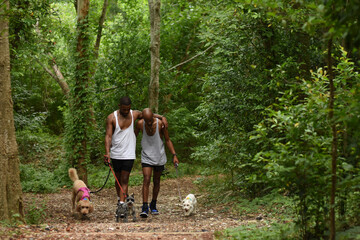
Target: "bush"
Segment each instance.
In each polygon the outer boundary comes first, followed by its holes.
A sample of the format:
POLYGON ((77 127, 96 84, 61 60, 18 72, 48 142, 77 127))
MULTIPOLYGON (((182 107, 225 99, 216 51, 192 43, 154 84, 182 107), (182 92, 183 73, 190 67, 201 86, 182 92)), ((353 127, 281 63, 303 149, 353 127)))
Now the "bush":
POLYGON ((22 186, 23 192, 49 193, 56 192, 60 188, 64 186, 71 186, 71 181, 68 176, 68 164, 61 163, 53 172, 44 167, 40 167, 33 164, 20 164, 20 178, 22 186))
POLYGON ((292 224, 283 224, 273 223, 268 227, 262 227, 255 224, 244 225, 233 229, 227 229, 222 232, 216 232, 215 235, 218 239, 241 239, 256 240, 260 239, 277 240, 293 240, 300 239, 297 234, 295 224, 291 223, 292 224))
POLYGON ((62 141, 61 137, 42 132, 33 132, 29 130, 25 130, 21 131, 16 131, 16 138, 18 146, 20 162, 24 164, 31 163, 43 166, 49 169, 55 169, 59 161, 61 161, 63 154, 62 141))
POLYGON ((46 205, 45 202, 37 203, 34 198, 31 202, 31 203, 25 210, 26 223, 29 224, 33 224, 37 225, 41 223, 42 223, 46 216, 45 209, 46 209, 46 205))

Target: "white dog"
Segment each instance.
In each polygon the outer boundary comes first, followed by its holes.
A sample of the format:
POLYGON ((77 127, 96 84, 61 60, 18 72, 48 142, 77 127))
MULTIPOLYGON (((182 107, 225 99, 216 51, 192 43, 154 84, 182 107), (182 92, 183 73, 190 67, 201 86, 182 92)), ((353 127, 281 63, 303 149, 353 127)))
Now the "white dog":
POLYGON ((185 216, 189 216, 193 213, 196 213, 196 206, 197 202, 194 194, 188 194, 184 200, 183 199, 183 204, 182 209, 183 207, 184 211, 185 216))

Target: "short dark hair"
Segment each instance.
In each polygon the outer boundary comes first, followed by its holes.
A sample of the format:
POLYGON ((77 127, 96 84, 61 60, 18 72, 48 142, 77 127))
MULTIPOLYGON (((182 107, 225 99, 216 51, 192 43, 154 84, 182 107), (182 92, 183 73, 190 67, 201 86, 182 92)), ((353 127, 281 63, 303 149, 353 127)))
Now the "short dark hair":
POLYGON ((121 98, 120 101, 120 105, 127 105, 125 106, 130 105, 132 104, 130 103, 132 103, 130 98, 127 96, 125 96, 121 98))

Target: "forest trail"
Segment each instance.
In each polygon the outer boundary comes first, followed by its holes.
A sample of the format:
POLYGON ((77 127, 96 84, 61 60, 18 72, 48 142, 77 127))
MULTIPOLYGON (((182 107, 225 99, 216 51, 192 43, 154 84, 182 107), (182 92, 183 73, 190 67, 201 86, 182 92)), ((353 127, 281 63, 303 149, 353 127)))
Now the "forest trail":
POLYGON ((136 208, 137 214, 137 222, 132 222, 130 217, 128 223, 119 222, 115 222, 116 199, 115 188, 105 189, 98 193, 91 195, 91 199, 95 206, 95 211, 90 215, 90 219, 86 220, 79 220, 74 218, 70 213, 71 205, 71 189, 62 189, 60 192, 51 194, 34 194, 28 193, 24 194, 25 204, 29 206, 34 203, 45 210, 46 215, 46 219, 43 224, 39 226, 29 225, 24 225, 6 230, 6 234, 4 234, 4 229, 0 229, 0 239, 176 239, 214 239, 214 232, 222 229, 234 227, 252 222, 258 222, 260 226, 262 223, 253 219, 245 219, 235 215, 226 210, 230 206, 209 206, 205 204, 206 200, 206 193, 202 191, 192 182, 198 177, 194 176, 171 179, 162 180, 160 192, 158 199, 158 209, 161 215, 153 216, 151 215, 145 219, 139 217, 140 209, 142 204, 141 193, 141 186, 137 186, 129 187, 129 193, 135 193, 136 208), (198 210, 195 215, 188 217, 184 217, 180 204, 178 189, 178 184, 183 198, 189 193, 193 193, 197 196, 198 206, 198 210))

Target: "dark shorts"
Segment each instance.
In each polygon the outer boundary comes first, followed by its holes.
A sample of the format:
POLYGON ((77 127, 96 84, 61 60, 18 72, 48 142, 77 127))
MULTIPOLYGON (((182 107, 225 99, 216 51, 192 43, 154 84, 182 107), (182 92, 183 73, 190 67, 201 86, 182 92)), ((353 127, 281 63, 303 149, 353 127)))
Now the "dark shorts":
POLYGON ((144 168, 145 167, 151 167, 153 168, 155 172, 160 172, 164 171, 165 167, 164 169, 164 165, 159 166, 149 165, 151 164, 142 163, 142 167, 144 168))
POLYGON ((134 160, 130 159, 124 159, 118 160, 120 159, 111 159, 112 165, 115 172, 119 172, 124 171, 131 172, 134 162, 134 160))

